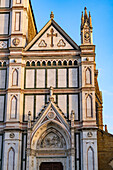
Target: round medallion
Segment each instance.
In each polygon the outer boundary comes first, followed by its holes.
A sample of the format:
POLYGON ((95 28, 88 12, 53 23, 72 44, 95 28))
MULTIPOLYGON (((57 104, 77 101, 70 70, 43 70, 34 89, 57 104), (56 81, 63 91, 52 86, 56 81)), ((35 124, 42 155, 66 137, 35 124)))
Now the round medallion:
POLYGON ((10 138, 14 138, 15 136, 14 132, 13 134, 12 132, 9 136, 10 138))
POLYGON ((55 115, 55 113, 53 112, 49 112, 48 115, 49 120, 50 119, 54 119, 55 115))
POLYGON ((17 38, 14 38, 13 41, 12 41, 14 46, 18 46, 20 42, 21 41, 17 38))

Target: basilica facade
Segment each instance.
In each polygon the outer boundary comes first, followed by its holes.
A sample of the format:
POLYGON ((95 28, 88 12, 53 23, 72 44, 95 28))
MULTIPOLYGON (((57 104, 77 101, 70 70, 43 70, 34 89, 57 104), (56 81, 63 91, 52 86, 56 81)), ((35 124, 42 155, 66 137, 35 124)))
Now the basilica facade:
POLYGON ((93 32, 92 21, 90 11, 88 14, 86 6, 82 13, 81 22, 81 46, 77 45, 61 27, 55 22, 53 12, 51 12, 50 19, 44 27, 38 33, 32 7, 30 0, 1 0, 0 3, 0 84, 0 170, 112 170, 113 164, 113 135, 109 134, 106 127, 104 132, 103 128, 102 105, 102 93, 99 89, 98 80, 98 72, 95 61, 95 45, 93 45, 93 32))

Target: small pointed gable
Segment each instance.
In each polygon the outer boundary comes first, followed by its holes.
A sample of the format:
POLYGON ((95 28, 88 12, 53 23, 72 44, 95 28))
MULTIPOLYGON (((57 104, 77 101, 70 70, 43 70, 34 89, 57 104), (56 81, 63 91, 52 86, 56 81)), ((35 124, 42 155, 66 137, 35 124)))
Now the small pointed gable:
POLYGON ((69 49, 69 50, 73 49, 75 50, 79 50, 79 47, 64 31, 52 18, 43 28, 30 43, 26 46, 25 51, 30 51, 47 50, 64 50, 69 49))
POLYGON ((68 121, 66 117, 59 107, 52 101, 51 101, 46 105, 44 107, 37 118, 34 126, 34 130, 38 125, 38 127, 45 123, 49 122, 50 121, 58 122, 59 123, 63 125, 68 129, 69 129, 69 125, 68 121))

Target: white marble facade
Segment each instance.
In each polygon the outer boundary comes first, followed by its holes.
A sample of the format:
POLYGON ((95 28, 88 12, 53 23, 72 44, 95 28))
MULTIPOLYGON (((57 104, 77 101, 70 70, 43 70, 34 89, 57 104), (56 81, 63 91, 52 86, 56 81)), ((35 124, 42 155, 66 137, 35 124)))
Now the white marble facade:
MULTIPOLYGON (((2 22, 0 25, 0 33, 4 38, 0 39, 0 55, 4 57, 0 57, 0 169, 5 170, 40 170, 41 164, 45 162, 50 162, 61 163, 63 167, 63 170, 98 170, 97 151, 97 133, 95 109, 95 97, 94 74, 94 68, 95 62, 93 57, 90 53, 84 56, 80 48, 59 26, 53 19, 52 14, 50 20, 40 32, 35 37, 28 45, 26 40, 28 35, 28 13, 25 11, 28 10, 29 4, 29 0, 0 0, 0 21, 2 22), (10 38, 5 39, 7 34, 11 34, 10 38), (5 9, 8 13, 1 13, 5 9), (10 8, 12 11, 8 12, 10 8), (90 57, 86 60, 88 56, 90 57)), ((89 50, 87 46, 87 51, 89 50)))

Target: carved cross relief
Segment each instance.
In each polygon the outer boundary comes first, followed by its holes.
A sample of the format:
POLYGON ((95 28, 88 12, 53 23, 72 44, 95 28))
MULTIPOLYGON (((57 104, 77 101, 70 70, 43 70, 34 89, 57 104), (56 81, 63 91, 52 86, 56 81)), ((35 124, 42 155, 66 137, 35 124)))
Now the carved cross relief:
POLYGON ((53 41, 53 37, 57 37, 57 33, 55 34, 54 35, 54 31, 52 27, 50 31, 51 33, 52 34, 47 34, 47 37, 51 37, 51 45, 49 46, 53 47, 54 46, 53 41))

